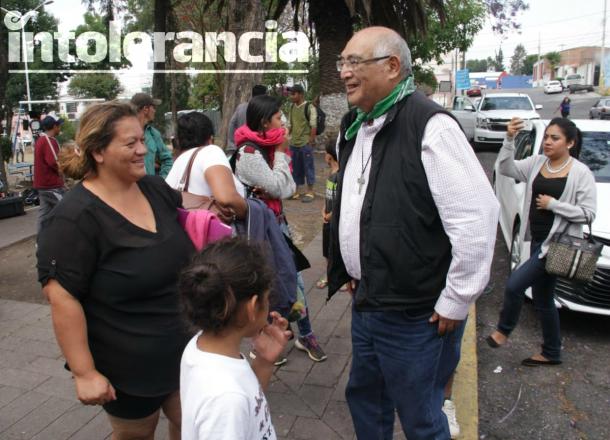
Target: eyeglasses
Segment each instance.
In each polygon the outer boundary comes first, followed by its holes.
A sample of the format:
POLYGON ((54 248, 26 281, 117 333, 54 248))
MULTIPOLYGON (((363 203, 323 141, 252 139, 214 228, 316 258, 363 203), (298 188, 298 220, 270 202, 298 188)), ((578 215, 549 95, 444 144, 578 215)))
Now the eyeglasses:
POLYGON ((365 64, 382 60, 387 59, 391 57, 391 55, 377 57, 363 60, 356 58, 351 57, 346 60, 341 58, 336 61, 336 67, 338 72, 341 72, 344 67, 351 71, 357 70, 358 66, 362 64, 365 64))

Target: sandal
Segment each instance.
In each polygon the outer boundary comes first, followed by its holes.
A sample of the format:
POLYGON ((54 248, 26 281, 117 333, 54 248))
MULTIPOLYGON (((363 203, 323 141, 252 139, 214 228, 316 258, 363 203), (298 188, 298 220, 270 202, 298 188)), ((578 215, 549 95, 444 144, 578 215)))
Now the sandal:
POLYGON ((295 192, 290 198, 290 200, 299 200, 301 196, 300 194, 295 192))
POLYGON ((327 287, 328 285, 328 279, 327 281, 326 277, 322 277, 317 281, 316 286, 319 289, 323 289, 327 287))
POLYGON ((302 203, 311 203, 314 199, 315 197, 313 193, 307 193, 303 196, 302 201, 302 203))

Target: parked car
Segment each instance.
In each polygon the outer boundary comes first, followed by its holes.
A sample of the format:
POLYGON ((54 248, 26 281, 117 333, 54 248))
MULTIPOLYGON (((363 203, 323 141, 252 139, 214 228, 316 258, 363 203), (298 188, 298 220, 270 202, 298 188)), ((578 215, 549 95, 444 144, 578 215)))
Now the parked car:
POLYGON ((452 103, 451 112, 460 123, 469 142, 472 142, 474 138, 474 130, 475 120, 473 116, 477 105, 481 98, 471 98, 463 96, 455 96, 452 103))
POLYGON ((467 96, 472 97, 480 97, 482 94, 481 87, 477 85, 472 85, 471 88, 466 91, 467 96))
POLYGON ((593 85, 579 84, 570 84, 568 87, 569 93, 572 94, 581 91, 589 92, 593 92, 594 91, 594 87, 593 85))
POLYGON ((606 119, 610 118, 610 99, 606 98, 607 99, 601 98, 603 99, 598 100, 594 106, 590 110, 589 115, 590 119, 606 119))
POLYGON ((562 82, 553 80, 546 83, 544 87, 544 93, 546 94, 559 93, 563 92, 563 88, 561 83, 562 82))
POLYGON ((575 73, 574 74, 570 74, 566 76, 562 83, 563 88, 567 90, 570 85, 580 85, 585 83, 584 79, 581 74, 575 73))
MULTIPOLYGON (((587 284, 581 284, 559 278, 555 292, 557 307, 564 307, 571 310, 610 316, 610 123, 605 121, 573 120, 583 134, 583 144, 579 160, 588 165, 595 175, 597 190, 597 214, 592 227, 592 234, 596 240, 604 244, 602 255, 599 259, 593 281, 587 284)), ((527 184, 499 174, 499 162, 495 163, 493 174, 493 183, 495 192, 501 206, 500 225, 503 237, 509 250, 511 271, 529 259, 530 242, 521 242, 518 231, 522 220, 527 217, 523 204, 527 184)), ((533 154, 543 154, 542 140, 548 121, 535 120, 531 122, 531 131, 522 131, 515 137, 515 160, 525 159, 533 154)), ((528 289, 527 295, 531 298, 531 293, 528 289)))
POLYGON ((463 97, 455 97, 452 112, 459 121, 469 137, 474 143, 475 148, 484 145, 498 145, 502 143, 505 137, 507 124, 514 115, 526 120, 540 119, 540 115, 535 111, 542 108, 542 104, 534 106, 528 94, 518 93, 489 93, 481 97, 477 104, 456 102, 457 98, 468 99, 463 97), (472 126, 472 135, 468 130, 472 126))

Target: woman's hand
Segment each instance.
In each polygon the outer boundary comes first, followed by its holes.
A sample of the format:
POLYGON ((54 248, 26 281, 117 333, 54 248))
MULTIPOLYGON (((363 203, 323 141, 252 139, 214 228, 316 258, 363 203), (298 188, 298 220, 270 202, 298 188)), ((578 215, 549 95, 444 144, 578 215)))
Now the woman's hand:
POLYGON ((276 147, 276 151, 285 153, 289 148, 290 144, 290 140, 287 134, 284 138, 283 142, 277 145, 279 146, 276 147))
POLYGON ((264 188, 257 186, 255 186, 252 191, 259 199, 272 199, 272 198, 269 194, 264 188))
POLYGON ((514 138, 518 131, 522 130, 524 128, 525 124, 523 120, 517 117, 513 117, 508 124, 507 129, 507 138, 510 139, 514 138))
POLYGON ((272 322, 264 327, 259 334, 252 339, 253 345, 257 355, 257 359, 260 358, 271 364, 276 361, 284 349, 292 333, 288 329, 288 321, 276 312, 270 312, 272 322))
POLYGON ((74 375, 76 387, 77 397, 84 405, 102 405, 111 401, 116 400, 116 394, 115 390, 106 377, 104 376, 96 370, 93 370, 82 375, 74 375))
POLYGON ((536 199, 536 203, 537 209, 544 210, 548 210, 549 203, 554 199, 553 197, 546 195, 539 194, 536 199))

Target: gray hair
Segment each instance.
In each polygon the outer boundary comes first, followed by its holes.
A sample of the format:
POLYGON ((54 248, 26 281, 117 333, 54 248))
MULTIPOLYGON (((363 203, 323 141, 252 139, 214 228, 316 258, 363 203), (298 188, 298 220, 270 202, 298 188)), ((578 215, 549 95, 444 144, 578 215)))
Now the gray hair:
POLYGON ((392 31, 383 36, 377 43, 373 51, 373 57, 381 57, 389 55, 397 56, 399 58, 401 66, 401 75, 403 78, 411 74, 412 70, 411 52, 406 42, 399 34, 394 31, 392 31))

